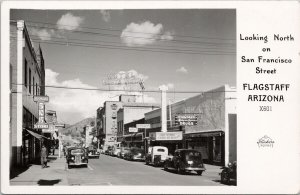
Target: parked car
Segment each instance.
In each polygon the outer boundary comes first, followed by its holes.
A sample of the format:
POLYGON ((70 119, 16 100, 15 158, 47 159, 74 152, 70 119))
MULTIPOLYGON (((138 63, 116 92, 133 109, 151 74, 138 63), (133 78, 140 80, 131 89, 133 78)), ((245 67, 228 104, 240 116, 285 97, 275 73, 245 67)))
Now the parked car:
POLYGON ((83 148, 73 147, 68 149, 66 159, 68 167, 69 168, 71 167, 69 166, 76 165, 74 166, 84 165, 86 168, 88 165, 88 156, 86 150, 83 148))
POLYGON ((124 158, 125 154, 128 152, 129 152, 130 149, 127 147, 121 147, 119 155, 120 158, 124 158))
POLYGON ((165 161, 164 165, 164 169, 166 170, 171 169, 175 169, 178 173, 182 173, 194 171, 197 172, 198 175, 202 175, 203 171, 205 171, 206 170, 204 165, 203 162, 201 153, 199 151, 190 149, 179 149, 175 151, 174 156, 170 157, 165 161))
POLYGON ((129 152, 125 153, 124 158, 124 159, 129 160, 145 160, 145 154, 143 149, 134 147, 132 148, 130 148, 129 152))
POLYGON ((105 151, 106 156, 107 155, 111 155, 112 153, 112 148, 113 150, 112 146, 108 146, 106 150, 105 151))
POLYGON ((112 156, 118 156, 119 152, 120 154, 121 148, 120 147, 113 147, 112 156))
POLYGON ((100 156, 100 151, 96 150, 98 149, 92 146, 91 146, 87 148, 88 156, 88 158, 98 158, 99 160, 100 156))
POLYGON ((228 163, 228 166, 227 167, 225 166, 221 168, 222 170, 222 172, 218 174, 221 176, 221 183, 227 184, 231 184, 230 183, 231 180, 236 181, 237 177, 237 173, 236 171, 237 165, 235 160, 233 163, 228 163))
POLYGON ((159 166, 163 165, 165 160, 167 159, 168 153, 168 148, 163 146, 153 146, 148 148, 148 153, 147 153, 145 158, 145 162, 148 166, 148 164, 153 164, 155 166, 159 166))

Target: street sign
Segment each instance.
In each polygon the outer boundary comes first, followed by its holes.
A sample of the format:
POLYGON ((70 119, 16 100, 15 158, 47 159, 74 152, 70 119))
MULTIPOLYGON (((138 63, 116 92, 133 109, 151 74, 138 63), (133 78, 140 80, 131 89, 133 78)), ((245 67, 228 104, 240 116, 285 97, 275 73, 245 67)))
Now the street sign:
POLYGON ((138 128, 133 127, 129 127, 129 132, 138 132, 138 128))
POLYGON ((151 128, 151 125, 149 124, 136 124, 136 128, 141 129, 147 129, 151 128))
POLYGON ((49 125, 44 123, 45 124, 41 124, 37 123, 35 124, 34 125, 34 129, 48 129, 49 127, 49 125))
POLYGON ((176 140, 182 140, 182 131, 178 131, 180 132, 150 132, 149 134, 150 140, 155 141, 159 141, 176 140))
POLYGON ((198 115, 196 114, 190 114, 184 113, 186 114, 176 114, 175 117, 175 125, 186 126, 193 126, 197 125, 198 117, 198 115))
POLYGON ((49 96, 34 96, 33 99, 35 102, 49 102, 49 96))

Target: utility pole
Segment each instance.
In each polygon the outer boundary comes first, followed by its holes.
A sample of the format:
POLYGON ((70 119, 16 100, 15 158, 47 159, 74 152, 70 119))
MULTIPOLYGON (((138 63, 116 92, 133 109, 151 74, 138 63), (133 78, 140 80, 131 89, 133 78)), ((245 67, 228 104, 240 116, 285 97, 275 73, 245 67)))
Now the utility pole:
POLYGON ((160 86, 159 88, 161 91, 161 121, 162 125, 161 126, 161 132, 167 132, 167 121, 166 116, 167 118, 167 114, 166 105, 167 107, 166 100, 166 92, 168 89, 169 88, 165 85, 160 86))

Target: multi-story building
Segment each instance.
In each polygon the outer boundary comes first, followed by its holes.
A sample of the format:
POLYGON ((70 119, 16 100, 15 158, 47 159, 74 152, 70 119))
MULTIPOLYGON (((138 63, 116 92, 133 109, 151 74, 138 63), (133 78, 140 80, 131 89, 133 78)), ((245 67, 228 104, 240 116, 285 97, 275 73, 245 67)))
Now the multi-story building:
POLYGON ((124 102, 123 105, 123 107, 118 111, 117 116, 118 130, 117 134, 118 138, 118 142, 124 141, 123 136, 129 133, 127 128, 126 130, 124 130, 125 125, 123 124, 127 124, 139 119, 144 118, 144 114, 155 109, 159 108, 159 104, 144 103, 128 102, 124 102))
POLYGON ((40 47, 34 48, 30 38, 24 21, 20 20, 18 21, 10 21, 10 87, 11 91, 10 98, 10 163, 11 166, 26 165, 29 163, 39 159, 42 134, 41 136, 41 129, 33 129, 33 125, 38 121, 38 107, 37 102, 32 101, 34 96, 41 96, 45 95, 45 68, 43 54, 40 47))
POLYGON ((136 103, 136 95, 119 95, 119 101, 106 101, 103 106, 97 109, 96 126, 97 124, 97 137, 100 141, 100 145, 112 145, 116 143, 122 141, 123 132, 124 128, 124 124, 144 117, 144 113, 152 110, 159 107, 158 105, 143 103, 136 103))
MULTIPOLYGON (((177 140, 159 141, 159 144, 166 145, 172 152, 177 148, 193 148, 201 151, 203 158, 207 163, 224 165, 226 163, 236 160, 236 126, 237 128, 236 119, 236 89, 228 86, 229 85, 224 85, 224 86, 205 92, 193 97, 175 103, 167 106, 167 119, 168 121, 167 132, 182 132, 183 136, 183 140, 177 140), (198 116, 197 121, 197 125, 191 126, 180 126, 175 124, 175 116, 179 114, 194 114, 198 116)), ((151 133, 155 138, 155 133, 161 131, 161 109, 157 109, 145 114, 145 123, 151 124, 151 129, 147 129, 146 137, 151 137, 151 133)))
POLYGON ((117 112, 121 107, 122 109, 122 102, 118 101, 105 101, 103 107, 97 109, 97 116, 96 120, 97 130, 97 137, 100 141, 101 146, 102 145, 114 145, 117 140, 117 112))

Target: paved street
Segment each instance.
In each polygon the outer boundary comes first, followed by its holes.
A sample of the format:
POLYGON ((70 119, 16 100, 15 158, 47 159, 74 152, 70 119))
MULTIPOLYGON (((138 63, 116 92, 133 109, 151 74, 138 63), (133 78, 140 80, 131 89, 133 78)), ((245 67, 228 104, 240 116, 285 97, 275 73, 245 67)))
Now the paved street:
POLYGON ((41 167, 37 165, 33 165, 26 171, 11 180, 11 185, 165 185, 188 186, 203 186, 222 185, 219 181, 219 175, 220 169, 218 166, 206 165, 207 170, 201 177, 193 173, 184 175, 180 175, 174 172, 165 171, 160 167, 146 166, 144 162, 136 162, 128 161, 114 157, 103 155, 101 155, 100 159, 89 159, 89 164, 87 168, 83 167, 74 167, 70 169, 67 168, 64 158, 58 159, 48 163, 49 167, 45 169, 41 169, 41 167))

